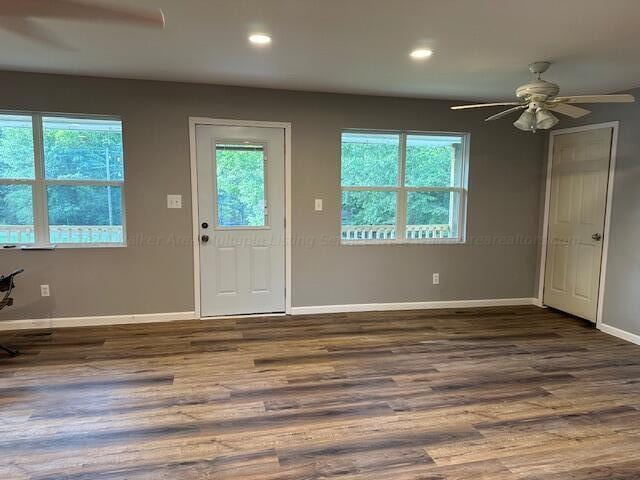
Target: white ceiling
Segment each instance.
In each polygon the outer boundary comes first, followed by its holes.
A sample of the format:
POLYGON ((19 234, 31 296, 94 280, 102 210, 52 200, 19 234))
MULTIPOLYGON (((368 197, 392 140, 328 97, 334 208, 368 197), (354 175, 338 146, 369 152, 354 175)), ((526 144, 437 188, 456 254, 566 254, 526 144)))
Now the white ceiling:
POLYGON ((287 88, 291 89, 457 99, 510 99, 516 86, 532 79, 526 65, 533 60, 552 60, 554 64, 545 78, 560 84, 563 94, 611 93, 640 85, 640 0, 102 0, 107 3, 159 7, 165 12, 167 24, 164 31, 127 26, 38 19, 39 24, 51 31, 66 47, 51 47, 23 39, 0 29, 0 69, 287 88), (260 49, 247 43, 248 32, 261 31, 272 34, 273 44, 260 49), (410 59, 407 53, 420 45, 434 49, 433 57, 420 63, 410 59))

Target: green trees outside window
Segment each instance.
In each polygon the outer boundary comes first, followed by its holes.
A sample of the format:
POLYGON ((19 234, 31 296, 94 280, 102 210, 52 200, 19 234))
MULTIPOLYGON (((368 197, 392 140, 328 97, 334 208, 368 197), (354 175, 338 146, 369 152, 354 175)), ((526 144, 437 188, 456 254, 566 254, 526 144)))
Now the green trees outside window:
POLYGON ((263 146, 220 144, 216 146, 216 181, 218 226, 225 227, 260 227, 265 226, 265 183, 264 150, 263 146))

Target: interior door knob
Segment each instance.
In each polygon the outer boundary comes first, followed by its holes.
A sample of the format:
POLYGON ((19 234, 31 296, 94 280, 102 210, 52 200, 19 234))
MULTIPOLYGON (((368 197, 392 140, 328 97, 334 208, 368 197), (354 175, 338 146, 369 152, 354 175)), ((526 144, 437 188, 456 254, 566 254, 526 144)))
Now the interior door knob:
POLYGON ((205 234, 201 236, 201 240, 204 244, 205 243, 209 241, 209 236, 205 234))
POLYGON ((602 238, 601 234, 597 233, 594 233, 591 238, 596 241, 600 241, 602 238))

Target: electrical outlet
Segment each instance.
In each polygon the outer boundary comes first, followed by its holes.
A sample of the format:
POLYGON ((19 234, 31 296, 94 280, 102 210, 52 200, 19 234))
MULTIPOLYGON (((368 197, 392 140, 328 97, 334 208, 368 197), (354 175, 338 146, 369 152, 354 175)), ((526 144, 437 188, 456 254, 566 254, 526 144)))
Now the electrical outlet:
POLYGON ((182 197, 181 195, 173 194, 168 194, 167 197, 167 208, 172 209, 181 209, 182 207, 182 197))
POLYGON ((50 288, 48 284, 43 284, 45 285, 40 285, 41 292, 41 296, 44 297, 49 297, 50 295, 50 288))
POLYGON ((433 283, 434 285, 438 285, 440 284, 440 280, 439 273, 434 273, 433 276, 433 283))
POLYGON ((316 198, 315 201, 315 211, 323 211, 323 199, 319 198, 316 198))

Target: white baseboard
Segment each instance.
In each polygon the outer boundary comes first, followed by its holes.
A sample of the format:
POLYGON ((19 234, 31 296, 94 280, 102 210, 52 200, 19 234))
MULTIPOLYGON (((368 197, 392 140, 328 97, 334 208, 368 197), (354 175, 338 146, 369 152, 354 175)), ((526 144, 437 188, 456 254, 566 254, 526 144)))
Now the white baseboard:
MULTIPOLYGON (((502 299, 463 300, 447 301, 413 302, 331 305, 292 307, 290 313, 294 315, 307 314, 378 311, 435 309, 486 307, 534 305, 538 301, 534 298, 509 298, 502 299)), ((10 320, 0 321, 0 331, 31 329, 54 328, 129 324, 191 320, 197 318, 194 311, 186 312, 121 315, 97 316, 54 318, 10 320)), ((213 320, 221 318, 238 318, 237 315, 232 317, 218 317, 204 318, 201 320, 213 320)), ((259 315, 250 315, 247 317, 253 317, 259 315)))
POLYGON ((156 322, 164 322, 195 319, 195 312, 173 312, 169 313, 138 314, 126 315, 93 316, 81 317, 50 318, 38 319, 10 320, 4 321, 0 320, 0 331, 30 329, 53 328, 91 326, 127 324, 147 323, 156 322))
MULTIPOLYGON (((354 304, 313 306, 291 307, 291 314, 295 315, 310 314, 378 311, 436 309, 535 305, 541 307, 541 302, 536 298, 509 298, 502 299, 463 300, 447 301, 388 303, 354 304)), ((0 331, 91 326, 165 322, 196 319, 195 311, 189 312, 178 312, 143 314, 73 317, 33 319, 10 320, 0 321, 0 331)), ((606 324, 601 323, 598 327, 603 332, 636 344, 640 345, 640 336, 606 324)), ((229 317, 216 317, 202 318, 202 320, 212 320, 224 318, 238 318, 238 315, 229 317)), ((245 315, 241 317, 253 317, 261 315, 245 315)), ((273 313, 265 316, 274 316, 273 313)))
POLYGON ((536 305, 537 299, 533 298, 508 298, 506 299, 459 300, 449 301, 408 302, 396 303, 347 304, 343 305, 333 305, 313 306, 291 307, 291 314, 297 315, 304 314, 336 313, 374 311, 407 310, 434 309, 459 308, 488 307, 507 306, 536 305))
POLYGON ((640 336, 612 326, 606 324, 600 323, 597 328, 604 332, 614 336, 636 344, 640 345, 640 336))

